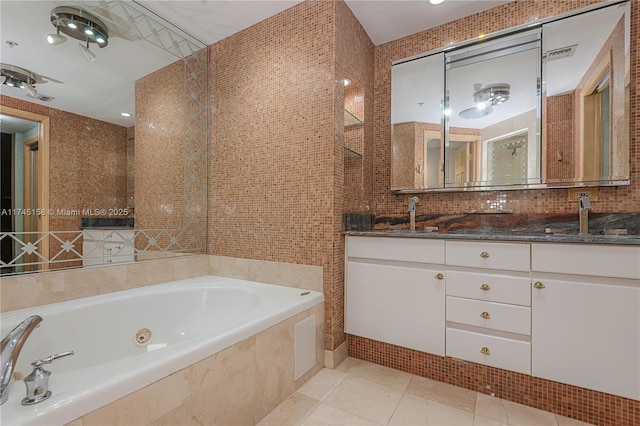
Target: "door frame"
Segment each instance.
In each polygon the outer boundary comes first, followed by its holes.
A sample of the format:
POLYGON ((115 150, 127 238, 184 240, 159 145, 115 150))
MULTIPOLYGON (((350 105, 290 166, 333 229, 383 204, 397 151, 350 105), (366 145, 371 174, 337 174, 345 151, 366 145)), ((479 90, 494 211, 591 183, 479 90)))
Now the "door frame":
MULTIPOLYGON (((38 148, 39 154, 36 166, 41 172, 37 177, 36 187, 38 187, 36 205, 45 214, 37 215, 38 221, 38 227, 37 231, 43 234, 49 232, 49 187, 50 145, 49 141, 50 129, 50 117, 39 114, 1 105, 0 112, 4 114, 32 121, 39 123, 38 130, 38 148)), ((44 238, 42 242, 38 247, 38 251, 45 259, 49 259, 49 238, 44 238)), ((38 265, 38 270, 45 270, 49 268, 47 264, 38 265)))

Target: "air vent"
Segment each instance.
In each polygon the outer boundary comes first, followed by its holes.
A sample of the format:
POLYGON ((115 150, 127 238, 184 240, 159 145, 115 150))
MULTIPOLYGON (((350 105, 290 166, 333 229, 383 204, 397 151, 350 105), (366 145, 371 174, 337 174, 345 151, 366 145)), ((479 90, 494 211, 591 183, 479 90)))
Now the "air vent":
POLYGON ((36 93, 35 96, 34 96, 30 94, 26 94, 27 97, 29 97, 37 99, 44 102, 49 102, 53 100, 55 98, 50 96, 49 96, 41 94, 42 93, 36 93))
POLYGON ((575 45, 567 46, 551 50, 546 52, 543 57, 543 61, 548 61, 565 58, 573 56, 576 50, 578 45, 574 44, 575 45))

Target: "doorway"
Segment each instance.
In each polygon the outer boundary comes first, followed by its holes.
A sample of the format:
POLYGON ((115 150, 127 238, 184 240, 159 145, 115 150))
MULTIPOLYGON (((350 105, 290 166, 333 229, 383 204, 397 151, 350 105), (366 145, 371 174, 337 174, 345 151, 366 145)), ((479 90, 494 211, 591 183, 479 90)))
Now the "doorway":
POLYGON ((1 152, 2 178, 0 183, 2 203, 1 212, 2 225, 0 243, 1 258, 3 266, 0 270, 1 274, 47 269, 46 263, 49 253, 49 241, 47 234, 49 227, 48 209, 49 205, 48 195, 49 189, 49 117, 3 106, 0 115, 0 128, 2 135, 2 148, 1 152))

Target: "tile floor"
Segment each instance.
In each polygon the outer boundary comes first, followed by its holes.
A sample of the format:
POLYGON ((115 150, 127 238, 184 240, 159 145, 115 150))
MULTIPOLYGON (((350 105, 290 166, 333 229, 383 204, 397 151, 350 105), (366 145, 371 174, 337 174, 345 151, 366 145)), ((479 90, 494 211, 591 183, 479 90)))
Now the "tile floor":
POLYGON ((324 368, 260 422, 260 426, 313 425, 475 425, 578 426, 587 424, 572 419, 432 380, 353 358, 348 358, 334 370, 324 368))

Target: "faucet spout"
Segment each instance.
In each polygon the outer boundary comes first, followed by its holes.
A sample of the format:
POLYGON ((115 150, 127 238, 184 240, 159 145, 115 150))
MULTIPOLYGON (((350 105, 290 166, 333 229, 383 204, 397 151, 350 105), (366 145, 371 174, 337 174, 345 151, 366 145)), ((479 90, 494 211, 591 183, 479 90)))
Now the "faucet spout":
POLYGON ((407 210, 410 214, 410 231, 415 231, 416 222, 415 213, 416 209, 416 205, 419 201, 419 199, 417 196, 413 196, 409 201, 408 206, 408 210, 407 210))
POLYGON ((0 365, 1 369, 0 384, 0 405, 4 404, 8 398, 8 386, 20 353, 23 346, 30 334, 38 325, 42 321, 42 317, 35 315, 27 318, 4 337, 0 344, 0 365))
POLYGON ((589 234, 588 219, 588 214, 589 210, 592 210, 592 206, 590 197, 586 194, 580 195, 579 206, 579 234, 589 234))

